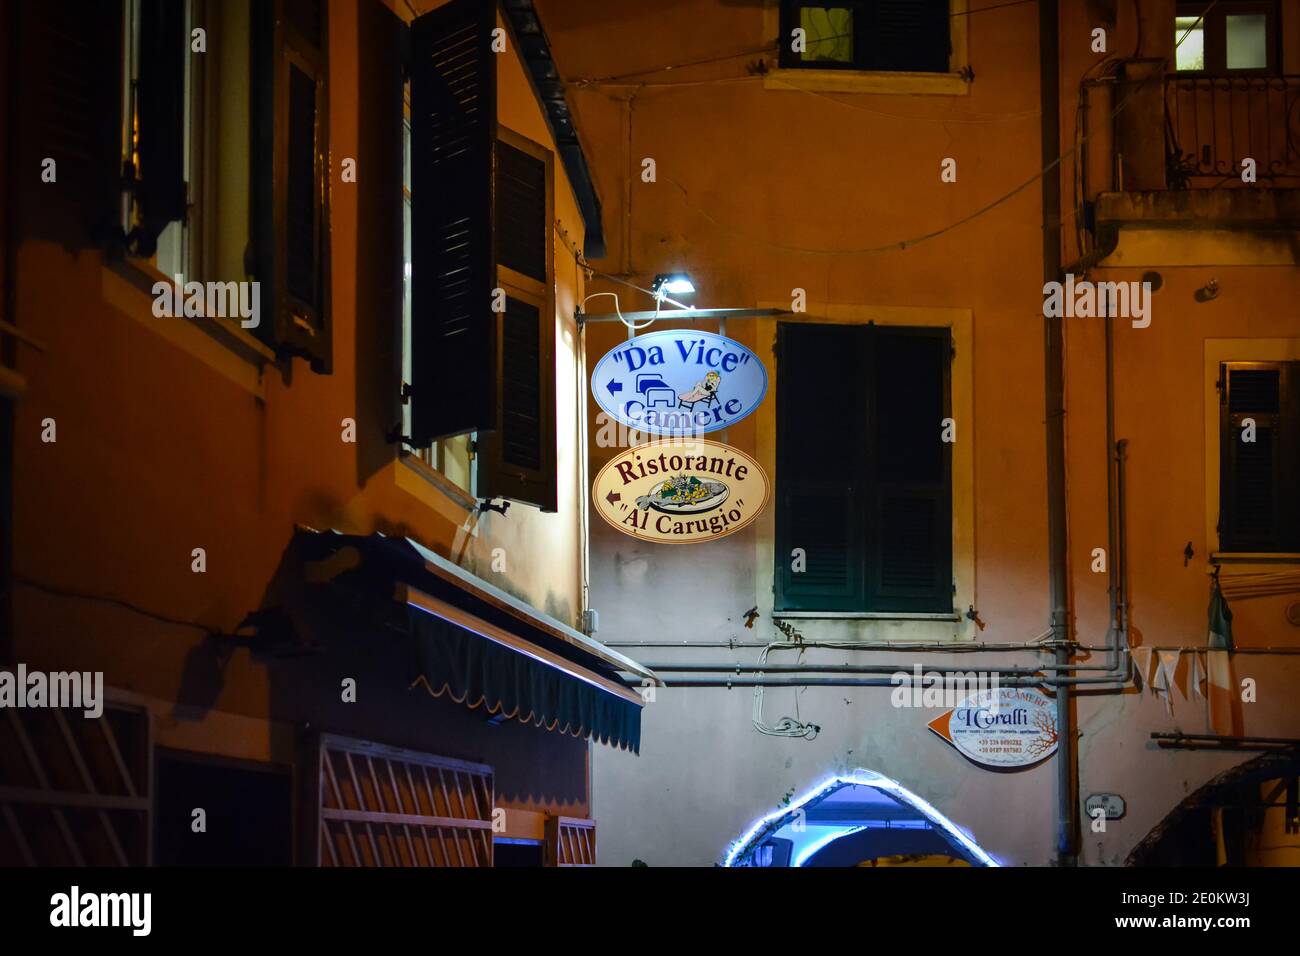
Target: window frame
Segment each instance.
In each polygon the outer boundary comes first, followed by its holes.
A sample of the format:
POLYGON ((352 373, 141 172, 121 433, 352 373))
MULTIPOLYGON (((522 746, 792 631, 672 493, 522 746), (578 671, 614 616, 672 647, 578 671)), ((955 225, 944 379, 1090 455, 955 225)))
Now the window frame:
POLYGON ((1197 70, 1181 70, 1177 68, 1177 41, 1184 31, 1177 26, 1177 19, 1201 16, 1210 5, 1208 0, 1178 0, 1175 6, 1175 17, 1173 29, 1173 74, 1185 77, 1240 76, 1271 76, 1281 73, 1282 53, 1281 10, 1275 0, 1228 0, 1211 9, 1201 24, 1204 47, 1204 68, 1197 70), (1228 68, 1226 64, 1227 50, 1227 16, 1262 13, 1266 16, 1266 39, 1267 65, 1261 68, 1228 68))
MULTIPOLYGON (((964 9, 953 11, 952 6, 964 7, 964 2, 950 3, 947 37, 949 49, 947 69, 942 71, 881 69, 870 64, 871 47, 865 18, 858 16, 858 10, 869 8, 875 0, 780 0, 778 16, 780 28, 778 46, 779 67, 783 70, 812 71, 823 70, 884 76, 944 76, 957 72, 954 61, 958 59, 959 36, 955 21, 964 19, 964 9), (853 57, 849 62, 821 61, 806 62, 792 51, 790 40, 793 30, 801 25, 800 11, 808 7, 833 7, 853 9, 853 57)), ((964 28, 960 39, 964 40, 964 28)))

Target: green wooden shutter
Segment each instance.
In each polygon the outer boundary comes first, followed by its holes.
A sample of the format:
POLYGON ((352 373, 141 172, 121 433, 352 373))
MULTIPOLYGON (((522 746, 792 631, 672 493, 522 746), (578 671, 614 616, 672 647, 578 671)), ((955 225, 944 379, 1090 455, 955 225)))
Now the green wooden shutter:
POLYGON ((1221 419, 1220 548, 1230 552, 1271 552, 1300 550, 1300 401, 1300 363, 1233 362, 1221 366, 1221 419), (1255 422, 1255 441, 1242 441, 1244 420, 1255 422))
POLYGON ((18 130, 11 140, 19 160, 13 169, 19 234, 58 242, 70 249, 121 242, 120 200, 123 187, 122 74, 122 4, 118 2, 84 3, 53 3, 42 0, 14 0, 4 21, 14 34, 4 37, 16 62, 10 76, 18 130), (56 182, 41 180, 45 159, 55 160, 56 182))
POLYGON ((146 257, 154 256, 158 237, 169 223, 184 220, 187 212, 186 173, 184 166, 185 108, 185 67, 191 41, 186 31, 186 4, 175 0, 143 0, 140 12, 140 59, 137 96, 139 127, 139 169, 135 170, 135 194, 142 213, 127 239, 137 254, 146 257))
POLYGON ((491 309, 496 277, 493 247, 493 178, 496 117, 496 56, 491 50, 491 32, 496 26, 496 4, 490 0, 452 0, 412 23, 411 123, 412 263, 412 444, 422 448, 436 439, 471 432, 497 428, 496 315, 491 309))
POLYGON ((332 334, 330 318, 329 192, 328 147, 328 39, 327 6, 322 0, 277 0, 254 7, 254 106, 256 135, 254 139, 254 276, 262 283, 261 298, 264 315, 256 332, 281 353, 308 357, 314 371, 325 373, 332 369, 332 334))
POLYGON ((952 609, 951 500, 951 445, 942 441, 942 420, 947 417, 951 347, 947 330, 869 328, 866 367, 871 370, 870 444, 869 542, 867 600, 869 609, 879 611, 951 613, 952 609))
POLYGON ((859 611, 864 608, 865 548, 864 484, 862 480, 867 443, 864 388, 859 361, 861 328, 784 322, 778 328, 776 392, 778 427, 776 484, 777 516, 775 568, 776 606, 779 610, 859 611), (795 570, 795 549, 803 550, 804 570, 795 570))

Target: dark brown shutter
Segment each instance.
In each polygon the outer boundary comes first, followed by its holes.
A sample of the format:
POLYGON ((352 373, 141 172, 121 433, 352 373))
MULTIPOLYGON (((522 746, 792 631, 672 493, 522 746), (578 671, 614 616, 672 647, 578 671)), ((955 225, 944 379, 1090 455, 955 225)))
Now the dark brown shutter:
POLYGON ((58 241, 71 250, 121 239, 122 142, 122 4, 117 2, 87 3, 53 3, 42 0, 16 0, 5 21, 13 26, 14 34, 3 38, 15 59, 13 99, 19 124, 13 144, 20 160, 14 169, 19 231, 22 235, 58 241), (55 160, 57 180, 53 183, 42 182, 42 162, 47 158, 55 160))
POLYGON ((863 611, 866 554, 863 474, 867 441, 859 352, 859 327, 783 322, 778 328, 777 391, 778 443, 777 454, 776 607, 783 610, 863 611), (803 570, 795 570, 794 549, 803 551, 803 570))
POLYGON ((282 353, 308 357, 315 372, 330 372, 332 365, 330 306, 328 123, 328 27, 325 4, 316 0, 275 0, 264 5, 254 5, 254 212, 255 277, 262 282, 261 299, 264 314, 257 333, 282 353))
POLYGON ((947 330, 869 328, 867 367, 871 369, 871 421, 870 472, 874 478, 868 504, 870 549, 868 560, 867 602, 873 610, 907 612, 952 612, 950 444, 942 442, 942 420, 947 417, 951 347, 947 330))
POLYGON ((475 431, 488 431, 497 427, 496 314, 492 310, 493 291, 497 284, 493 245, 493 172, 496 129, 496 56, 491 50, 492 31, 496 26, 496 4, 490 0, 454 0, 414 20, 411 33, 412 353, 412 444, 420 448, 439 438, 475 431))
POLYGON ((495 208, 495 240, 497 264, 546 283, 547 249, 549 226, 547 219, 547 167, 545 161, 500 140, 496 145, 495 208))
POLYGON ((392 462, 389 428, 403 419, 400 401, 402 324, 404 297, 404 81, 409 57, 407 25, 381 0, 359 0, 356 32, 358 59, 357 100, 359 104, 356 155, 360 176, 346 188, 356 190, 357 235, 365 238, 357 248, 356 269, 357 299, 367 305, 356 313, 356 375, 358 476, 362 482, 392 462))
POLYGON ((129 239, 134 251, 141 256, 150 257, 156 252, 157 239, 169 222, 185 220, 187 199, 184 163, 185 105, 185 66, 191 40, 186 32, 185 4, 171 0, 143 0, 140 12, 140 59, 137 94, 139 133, 139 167, 135 172, 135 191, 142 214, 129 239))
POLYGON ((872 54, 868 69, 891 71, 949 72, 950 30, 949 0, 874 0, 868 11, 864 11, 869 36, 864 38, 872 54))
POLYGON ((1221 370, 1221 448, 1220 547, 1227 552, 1271 552, 1300 550, 1300 442, 1300 363, 1250 363, 1226 363, 1221 370), (1255 422, 1255 441, 1242 441, 1243 423, 1247 418, 1255 422))
POLYGON ((554 378, 554 314, 548 309, 508 296, 500 328, 500 429, 479 440, 483 455, 479 475, 479 490, 482 498, 503 497, 538 505, 544 512, 557 510, 556 442, 554 378))

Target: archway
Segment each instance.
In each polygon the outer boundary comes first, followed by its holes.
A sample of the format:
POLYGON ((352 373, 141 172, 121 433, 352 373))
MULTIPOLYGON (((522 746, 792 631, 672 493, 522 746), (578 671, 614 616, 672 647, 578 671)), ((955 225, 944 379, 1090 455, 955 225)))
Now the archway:
POLYGON ((1294 753, 1267 753, 1224 771, 1184 799, 1129 853, 1124 865, 1135 866, 1295 865, 1300 859, 1300 838, 1295 835, 1300 822, 1300 787, 1293 782, 1300 774, 1300 754, 1294 753), (1280 855, 1272 850, 1290 850, 1280 855))
POLYGON ((933 806, 892 779, 869 770, 860 769, 848 774, 831 776, 791 803, 755 822, 730 848, 724 861, 725 866, 764 867, 842 866, 896 864, 999 866, 997 861, 933 806))

